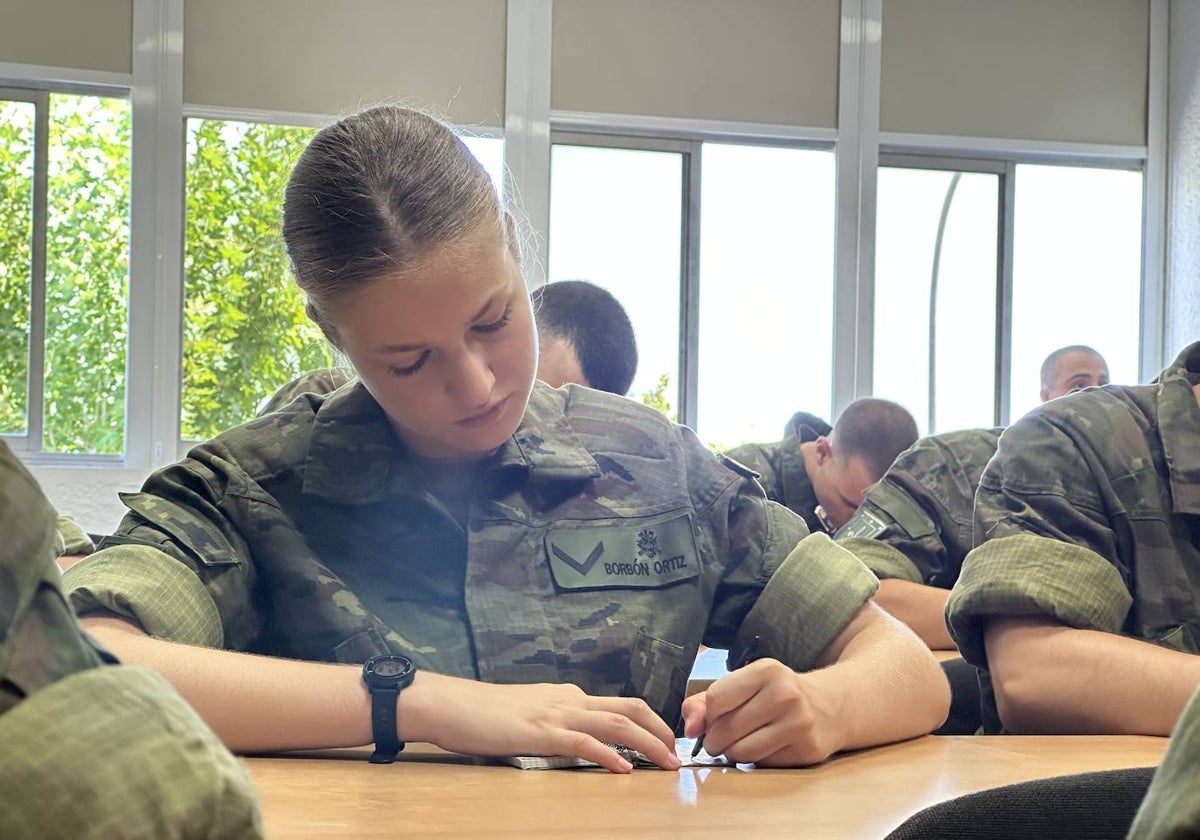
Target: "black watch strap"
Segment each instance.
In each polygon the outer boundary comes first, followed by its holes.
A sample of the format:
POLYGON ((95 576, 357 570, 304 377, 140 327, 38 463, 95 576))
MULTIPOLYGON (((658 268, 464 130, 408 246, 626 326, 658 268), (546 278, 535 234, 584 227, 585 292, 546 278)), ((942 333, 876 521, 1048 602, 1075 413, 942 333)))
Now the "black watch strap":
POLYGON ((370 687, 372 710, 372 733, 375 745, 375 749, 370 759, 370 763, 392 763, 398 753, 404 749, 405 743, 399 740, 396 719, 397 704, 400 686, 370 687))

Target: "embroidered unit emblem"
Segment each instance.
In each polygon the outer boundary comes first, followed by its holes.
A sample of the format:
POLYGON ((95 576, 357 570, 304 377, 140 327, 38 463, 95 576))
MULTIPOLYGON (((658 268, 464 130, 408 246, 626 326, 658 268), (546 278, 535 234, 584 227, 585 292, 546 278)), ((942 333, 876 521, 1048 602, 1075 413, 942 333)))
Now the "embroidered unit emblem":
POLYGON ((654 559, 660 552, 657 535, 653 530, 647 528, 640 531, 637 536, 637 555, 654 559))

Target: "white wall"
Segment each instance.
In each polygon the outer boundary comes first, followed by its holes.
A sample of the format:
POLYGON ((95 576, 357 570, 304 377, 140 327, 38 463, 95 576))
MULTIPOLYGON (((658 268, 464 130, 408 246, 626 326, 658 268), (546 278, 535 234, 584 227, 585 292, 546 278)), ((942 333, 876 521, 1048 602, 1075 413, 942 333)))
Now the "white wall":
POLYGON ((150 471, 117 469, 95 469, 31 466, 30 471, 39 482, 44 491, 59 513, 71 516, 86 532, 104 534, 113 532, 126 510, 118 496, 118 492, 137 491, 150 471))

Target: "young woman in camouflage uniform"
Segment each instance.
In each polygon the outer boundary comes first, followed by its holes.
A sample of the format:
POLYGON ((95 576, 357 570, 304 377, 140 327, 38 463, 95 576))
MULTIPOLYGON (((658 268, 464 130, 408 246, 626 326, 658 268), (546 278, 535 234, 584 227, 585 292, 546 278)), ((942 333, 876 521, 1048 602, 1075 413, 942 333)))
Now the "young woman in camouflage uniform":
POLYGON ((633 401, 573 386, 557 390, 533 382, 538 344, 513 219, 503 209, 487 174, 446 125, 409 109, 368 109, 321 131, 302 156, 287 187, 283 232, 310 315, 357 370, 361 382, 327 397, 311 395, 201 445, 125 500, 130 509, 117 534, 66 576, 85 625, 127 661, 147 663, 165 673, 235 751, 362 745, 372 741, 370 701, 355 664, 379 654, 405 654, 417 664, 416 678, 397 700, 398 736, 472 754, 559 753, 590 758, 616 772, 631 768, 605 741, 634 746, 664 768, 677 768, 672 728, 706 734, 708 748, 737 760, 789 766, 819 762, 835 751, 915 736, 935 728, 945 717, 949 695, 941 671, 919 640, 869 601, 877 581, 856 559, 764 496, 754 479, 711 455, 690 430, 633 401), (684 702, 686 679, 699 644, 739 650, 757 636, 759 660, 684 702))

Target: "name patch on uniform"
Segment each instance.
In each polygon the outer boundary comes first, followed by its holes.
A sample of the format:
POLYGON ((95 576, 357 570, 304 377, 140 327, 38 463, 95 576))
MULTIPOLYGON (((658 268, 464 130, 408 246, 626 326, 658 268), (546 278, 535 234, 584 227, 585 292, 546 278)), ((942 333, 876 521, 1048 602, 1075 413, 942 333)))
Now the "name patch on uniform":
POLYGON ((870 539, 875 537, 884 531, 888 524, 884 519, 863 505, 854 515, 836 534, 837 539, 856 537, 870 539))
POLYGON ((550 530, 545 539, 546 554, 556 585, 564 589, 621 588, 659 588, 698 576, 700 572, 690 514, 685 514, 653 524, 612 525, 550 530))

